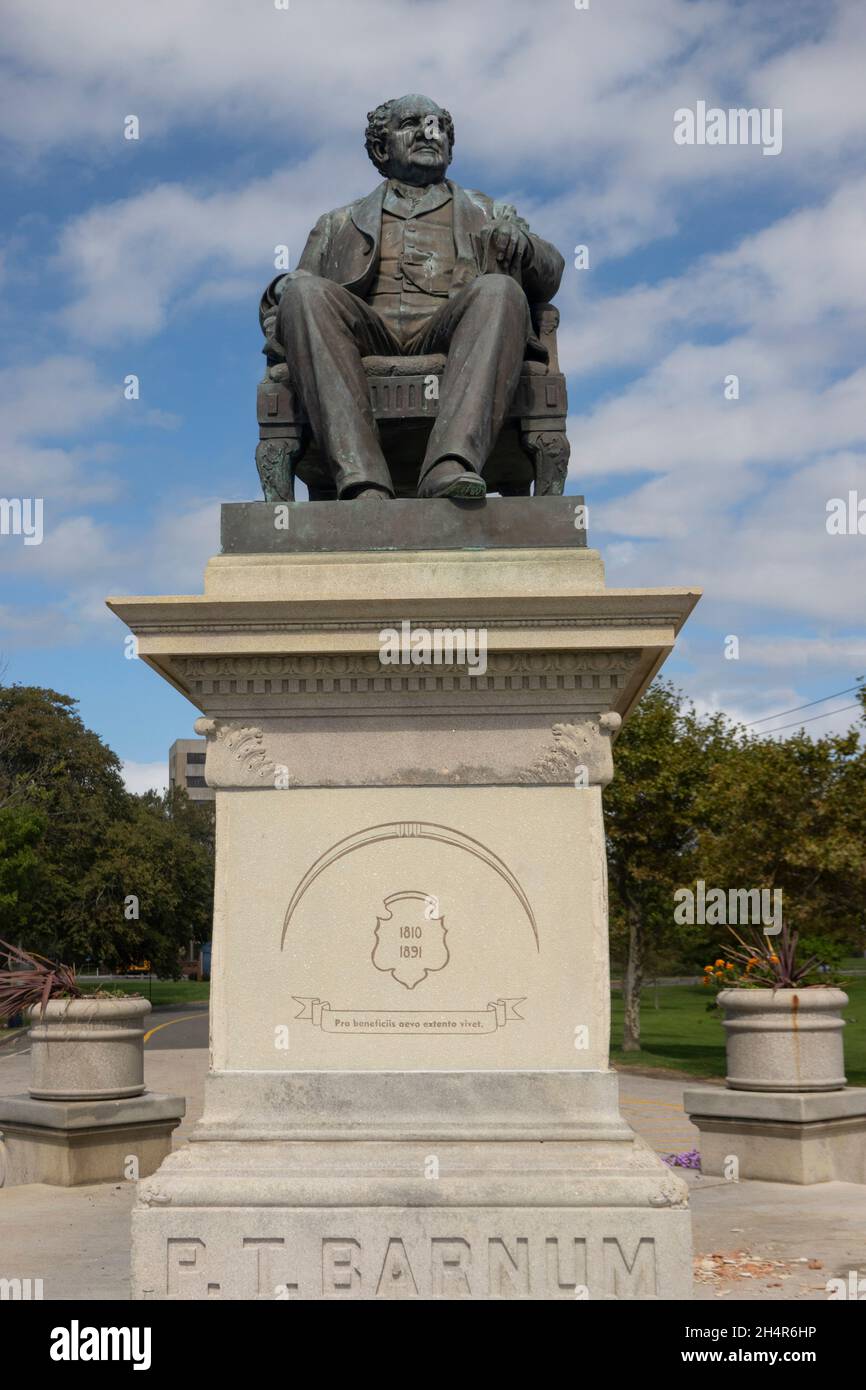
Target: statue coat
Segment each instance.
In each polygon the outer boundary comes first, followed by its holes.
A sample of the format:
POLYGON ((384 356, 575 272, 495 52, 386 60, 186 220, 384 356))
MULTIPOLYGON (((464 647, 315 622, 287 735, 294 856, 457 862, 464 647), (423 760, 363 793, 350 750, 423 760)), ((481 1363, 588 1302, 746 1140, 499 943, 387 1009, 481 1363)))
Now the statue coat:
MULTIPOLYGON (((384 179, 369 195, 321 216, 309 236, 298 265, 298 269, 336 282, 364 300, 378 267, 383 205, 388 184, 384 179)), ((546 302, 557 293, 564 267, 564 259, 554 246, 533 233, 510 205, 496 202, 481 192, 465 189, 450 180, 445 180, 453 197, 453 226, 456 254, 451 290, 451 296, 483 272, 476 237, 485 225, 501 217, 513 218, 530 237, 534 253, 529 267, 518 267, 514 272, 530 303, 546 302)), ((260 313, 262 321, 271 314, 279 298, 280 274, 270 283, 262 298, 260 313)))

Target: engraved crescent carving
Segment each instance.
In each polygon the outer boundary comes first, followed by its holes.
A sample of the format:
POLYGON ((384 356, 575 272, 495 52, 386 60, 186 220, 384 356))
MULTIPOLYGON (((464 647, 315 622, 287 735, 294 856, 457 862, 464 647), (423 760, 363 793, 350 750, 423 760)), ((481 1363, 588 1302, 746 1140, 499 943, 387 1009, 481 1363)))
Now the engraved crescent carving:
POLYGON ((339 859, 365 846, 392 839, 409 838, 431 839, 453 846, 471 854, 492 868, 511 888, 524 910, 532 930, 537 949, 540 949, 537 924, 526 894, 516 878, 500 858, 480 842, 458 830, 433 823, 411 822, 393 822, 370 827, 346 837, 327 850, 308 870, 293 893, 284 921, 281 943, 282 950, 292 915, 309 887, 327 868, 339 859))

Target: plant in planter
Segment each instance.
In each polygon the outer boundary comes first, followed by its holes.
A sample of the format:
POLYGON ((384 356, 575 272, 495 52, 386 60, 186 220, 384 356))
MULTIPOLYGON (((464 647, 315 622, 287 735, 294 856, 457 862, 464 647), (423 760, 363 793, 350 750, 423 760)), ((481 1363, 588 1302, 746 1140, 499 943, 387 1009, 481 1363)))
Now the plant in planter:
POLYGON ((74 968, 52 962, 37 954, 30 954, 0 939, 0 945, 7 956, 7 968, 0 971, 0 1019, 7 1019, 24 1014, 38 1004, 43 1010, 51 998, 80 998, 83 993, 77 983, 74 968), (12 960, 19 962, 17 968, 12 967, 12 960))
POLYGON ((802 1092, 842 1090, 845 1084, 841 1013, 849 1001, 843 990, 815 976, 825 968, 820 954, 801 959, 798 949, 798 933, 783 926, 778 936, 768 936, 758 928, 728 929, 739 944, 704 969, 704 984, 718 989, 717 1002, 725 1014, 727 1069, 726 1086, 736 1090, 802 1092))
POLYGON ((145 1090, 143 1070, 143 1019, 151 1010, 150 1002, 138 996, 103 992, 86 995, 77 982, 74 969, 0 941, 0 947, 7 958, 7 969, 0 969, 0 1019, 21 1013, 30 1019, 31 1059, 30 1096, 41 1099, 72 1101, 117 1099, 141 1094, 145 1090))

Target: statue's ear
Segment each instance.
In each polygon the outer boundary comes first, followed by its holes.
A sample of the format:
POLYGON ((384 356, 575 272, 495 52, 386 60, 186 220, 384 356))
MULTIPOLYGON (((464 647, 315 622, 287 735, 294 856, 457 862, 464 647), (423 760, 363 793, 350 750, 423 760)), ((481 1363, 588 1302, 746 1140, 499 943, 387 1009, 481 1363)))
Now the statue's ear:
POLYGON ((387 160, 387 136, 378 136, 370 140, 369 154, 372 161, 382 173, 381 167, 387 160))

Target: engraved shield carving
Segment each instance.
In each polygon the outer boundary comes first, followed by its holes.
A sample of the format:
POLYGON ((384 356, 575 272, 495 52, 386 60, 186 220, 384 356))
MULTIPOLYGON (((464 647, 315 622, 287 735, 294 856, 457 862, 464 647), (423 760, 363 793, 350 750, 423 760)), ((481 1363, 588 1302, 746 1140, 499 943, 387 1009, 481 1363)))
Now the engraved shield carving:
POLYGON ((440 914, 438 899, 433 895, 409 889, 391 895, 383 901, 387 916, 378 917, 375 931, 376 943, 372 955, 372 963, 379 970, 391 973, 396 981, 411 990, 431 972, 441 970, 449 961, 444 920, 440 914))

